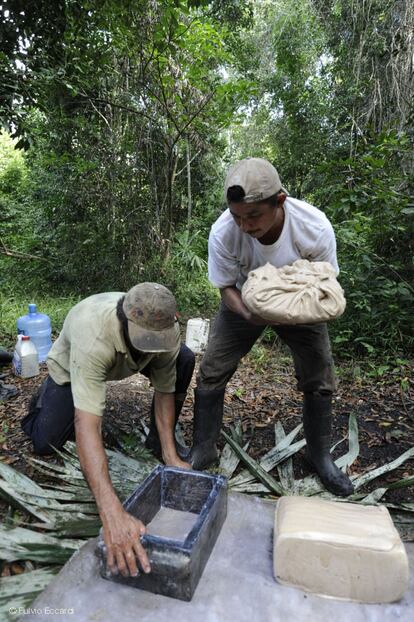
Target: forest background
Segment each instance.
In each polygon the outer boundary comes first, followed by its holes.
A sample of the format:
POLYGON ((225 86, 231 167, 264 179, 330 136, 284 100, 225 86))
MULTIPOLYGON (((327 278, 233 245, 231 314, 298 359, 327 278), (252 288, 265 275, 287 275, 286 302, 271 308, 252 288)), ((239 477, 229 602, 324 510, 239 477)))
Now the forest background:
POLYGON ((346 314, 330 326, 336 357, 369 357, 378 376, 396 366, 405 367, 412 352, 413 269, 414 5, 410 0, 225 0, 54 0, 3 0, 0 4, 0 113, 4 130, 0 138, 0 346, 13 347, 16 319, 31 301, 51 316, 54 332, 58 331, 69 308, 82 297, 101 291, 122 291, 143 280, 162 282, 174 291, 183 317, 213 315, 219 295, 208 283, 206 268, 208 232, 224 205, 222 189, 225 172, 231 161, 248 156, 263 156, 276 165, 290 194, 316 205, 328 215, 336 231, 342 285, 348 301, 346 314))

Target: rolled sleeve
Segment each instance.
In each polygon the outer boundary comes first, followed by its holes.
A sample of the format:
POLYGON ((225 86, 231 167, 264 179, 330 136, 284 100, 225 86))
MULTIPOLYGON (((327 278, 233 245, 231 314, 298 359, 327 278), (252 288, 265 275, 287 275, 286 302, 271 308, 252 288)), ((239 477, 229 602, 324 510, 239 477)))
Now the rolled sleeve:
POLYGON ((167 352, 156 355, 151 361, 149 367, 149 376, 151 383, 155 390, 164 393, 174 393, 176 384, 176 361, 180 348, 179 344, 177 348, 174 352, 167 352))

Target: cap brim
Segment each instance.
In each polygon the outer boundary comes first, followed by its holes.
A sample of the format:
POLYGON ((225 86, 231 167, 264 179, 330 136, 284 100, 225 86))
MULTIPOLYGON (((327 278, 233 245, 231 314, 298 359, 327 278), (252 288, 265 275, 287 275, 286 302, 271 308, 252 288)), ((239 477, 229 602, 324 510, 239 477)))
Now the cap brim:
POLYGON ((159 331, 150 331, 139 326, 135 323, 128 320, 128 334, 133 347, 138 350, 145 352, 166 352, 175 350, 179 341, 179 336, 178 332, 174 326, 170 328, 159 331))

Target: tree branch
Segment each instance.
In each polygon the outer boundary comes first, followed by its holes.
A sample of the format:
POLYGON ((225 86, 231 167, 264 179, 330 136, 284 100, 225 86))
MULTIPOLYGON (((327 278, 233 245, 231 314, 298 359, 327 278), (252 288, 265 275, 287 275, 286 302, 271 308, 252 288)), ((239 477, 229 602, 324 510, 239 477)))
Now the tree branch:
POLYGON ((183 127, 179 129, 176 136, 173 141, 172 148, 173 148, 185 131, 192 123, 196 117, 197 117, 210 101, 213 97, 215 95, 215 91, 213 91, 207 96, 206 96, 203 102, 198 109, 198 110, 193 113, 183 127))
POLYGON ((1 244, 3 248, 0 248, 0 253, 7 256, 22 259, 34 259, 42 261, 48 261, 46 258, 26 253, 22 253, 18 251, 13 251, 7 248, 5 244, 1 238, 0 239, 0 244, 1 244))

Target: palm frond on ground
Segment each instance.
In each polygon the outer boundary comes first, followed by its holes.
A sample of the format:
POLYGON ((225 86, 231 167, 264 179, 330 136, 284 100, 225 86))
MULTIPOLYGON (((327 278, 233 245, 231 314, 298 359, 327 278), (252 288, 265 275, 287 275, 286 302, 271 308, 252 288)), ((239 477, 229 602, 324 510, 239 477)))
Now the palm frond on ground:
MULTIPOLYGON (((387 464, 360 474, 350 475, 355 489, 354 494, 346 498, 338 498, 324 489, 316 475, 311 475, 301 479, 294 479, 292 457, 307 443, 304 439, 295 441, 303 425, 298 426, 286 436, 281 422, 277 422, 275 429, 276 445, 258 461, 250 457, 241 445, 239 430, 233 429, 230 434, 222 432, 226 440, 219 468, 228 476, 230 490, 250 494, 261 494, 267 496, 293 495, 318 496, 340 502, 347 502, 377 505, 381 502, 390 510, 395 524, 404 540, 414 540, 414 503, 391 503, 381 500, 388 490, 414 486, 414 474, 392 483, 386 483, 369 491, 366 490, 366 486, 383 475, 395 470, 407 461, 414 458, 414 447, 407 450, 400 456, 387 464), (233 475, 240 461, 247 467, 237 475, 233 475), (277 467, 279 482, 268 473, 277 467)), ((356 418, 352 413, 349 418, 348 435, 348 451, 334 462, 345 472, 355 461, 359 454, 358 429, 356 418)), ((341 439, 337 445, 345 440, 341 439)))
MULTIPOLYGON (((11 467, 0 462, 0 495, 14 508, 29 515, 32 522, 15 520, 0 524, 0 560, 11 562, 18 560, 27 560, 48 565, 18 575, 2 578, 0 588, 0 620, 16 619, 9 610, 11 599, 14 609, 27 606, 44 589, 60 568, 87 539, 97 535, 101 525, 94 499, 82 474, 74 443, 67 442, 64 450, 58 453, 62 459, 62 465, 51 464, 39 459, 30 459, 31 464, 47 479, 47 484, 40 485, 11 467)), ((117 451, 107 450, 109 470, 114 487, 120 498, 127 498, 158 463, 147 450, 139 448, 134 450, 135 459, 117 451)))
MULTIPOLYGON (((47 480, 47 484, 40 485, 11 467, 0 462, 0 495, 14 508, 30 516, 31 523, 16 519, 0 525, 0 559, 6 561, 27 560, 46 565, 22 574, 2 579, 0 590, 0 619, 12 619, 9 610, 10 597, 13 597, 13 606, 27 606, 48 583, 72 554, 89 538, 98 535, 100 522, 95 502, 82 474, 74 443, 68 442, 59 454, 62 461, 60 465, 48 463, 39 459, 31 459, 31 463, 47 480)), ((351 476, 356 492, 346 499, 335 497, 324 489, 315 475, 295 480, 292 458, 305 444, 305 439, 298 439, 302 424, 286 435, 282 425, 279 421, 275 427, 275 446, 258 461, 247 454, 249 443, 243 443, 240 427, 231 428, 231 434, 223 433, 226 443, 222 452, 218 470, 229 479, 229 489, 236 492, 273 497, 288 495, 319 496, 341 502, 352 502, 375 505, 381 502, 387 490, 414 485, 414 474, 391 484, 385 484, 368 491, 366 486, 381 476, 396 469, 408 460, 414 458, 414 448, 409 449, 398 458, 381 467, 351 476), (246 467, 234 475, 241 462, 246 467), (269 472, 277 470, 278 479, 269 472)), ((130 495, 158 463, 148 451, 135 446, 132 457, 118 451, 107 450, 109 468, 113 485, 121 499, 130 495)), ((384 502, 390 510, 395 524, 404 540, 414 540, 414 503, 393 504, 384 502)), ((349 420, 348 451, 335 461, 338 467, 345 471, 354 463, 359 454, 357 419, 351 414, 349 420)))

